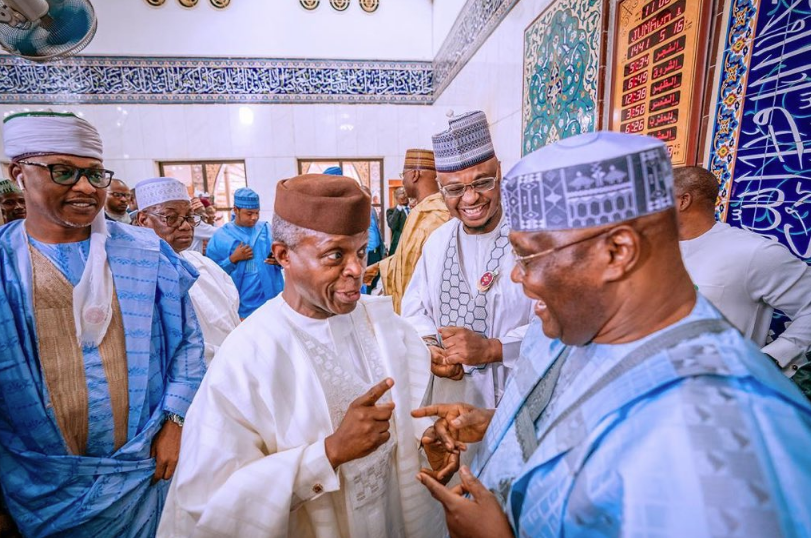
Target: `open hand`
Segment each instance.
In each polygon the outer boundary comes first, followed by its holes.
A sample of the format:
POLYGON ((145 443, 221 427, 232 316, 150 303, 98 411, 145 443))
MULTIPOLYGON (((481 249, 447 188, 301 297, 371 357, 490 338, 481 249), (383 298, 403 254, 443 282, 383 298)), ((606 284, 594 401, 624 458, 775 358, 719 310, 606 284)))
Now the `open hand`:
POLYGON ((364 457, 389 440, 391 435, 389 431, 391 417, 395 404, 391 402, 380 404, 375 403, 395 384, 391 378, 386 378, 351 403, 338 429, 331 435, 325 439, 325 452, 334 469, 344 463, 364 457))
POLYGON ((253 258, 253 251, 250 246, 240 242, 234 251, 230 256, 230 261, 235 264, 241 261, 249 260, 253 258))
POLYGON ((431 354, 431 372, 438 377, 448 378, 456 381, 461 380, 464 376, 464 368, 459 364, 448 364, 446 359, 447 355, 445 350, 437 346, 428 346, 431 354))
POLYGON ((473 366, 502 361, 502 351, 501 342, 496 339, 489 339, 469 329, 461 327, 444 327, 439 329, 442 340, 442 344, 447 353, 446 362, 450 364, 461 364, 473 366))
POLYGON ((152 483, 154 484, 160 480, 168 480, 172 478, 176 468, 179 456, 181 441, 182 428, 174 422, 166 420, 162 427, 154 438, 151 449, 151 457, 155 458, 156 462, 156 468, 152 483))
POLYGON ((471 474, 469 468, 465 466, 460 471, 462 483, 451 489, 441 484, 430 476, 424 473, 420 473, 417 478, 430 492, 432 496, 442 504, 445 511, 446 521, 451 538, 512 538, 514 535, 508 519, 495 496, 476 478, 471 474), (471 500, 462 496, 467 493, 471 495, 471 500))

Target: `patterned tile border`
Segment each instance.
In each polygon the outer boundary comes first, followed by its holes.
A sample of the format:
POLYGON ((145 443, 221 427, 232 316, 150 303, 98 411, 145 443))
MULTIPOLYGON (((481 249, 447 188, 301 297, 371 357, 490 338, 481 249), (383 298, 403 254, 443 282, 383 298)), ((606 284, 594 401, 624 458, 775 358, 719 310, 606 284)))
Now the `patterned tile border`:
POLYGON ((54 104, 177 103, 365 103, 432 104, 520 0, 467 0, 433 62, 207 58, 80 56, 44 65, 0 55, 0 104, 54 104))
POLYGON ((718 179, 720 188, 720 203, 717 208, 717 215, 722 222, 726 220, 734 170, 734 160, 737 147, 743 108, 742 104, 745 93, 750 59, 754 42, 757 19, 758 0, 733 0, 729 17, 729 25, 724 44, 725 48, 720 65, 721 70, 712 140, 709 169, 718 179))
POLYGON ((467 0, 449 33, 434 59, 433 66, 434 70, 433 87, 434 99, 437 99, 502 21, 510 11, 520 0, 467 0))
POLYGON ((197 58, 153 58, 82 56, 43 65, 3 55, 0 59, 0 103, 262 103, 377 103, 428 104, 432 102, 432 67, 430 62, 410 62, 197 58))

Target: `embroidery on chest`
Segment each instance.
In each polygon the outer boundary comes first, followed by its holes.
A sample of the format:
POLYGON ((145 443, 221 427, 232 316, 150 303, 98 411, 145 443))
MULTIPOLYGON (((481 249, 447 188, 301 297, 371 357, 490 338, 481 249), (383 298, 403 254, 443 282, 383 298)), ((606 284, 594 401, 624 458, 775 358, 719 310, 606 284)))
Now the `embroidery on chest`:
MULTIPOLYGON (((357 398, 370 389, 373 384, 385 378, 385 373, 379 347, 370 328, 364 323, 353 323, 355 336, 365 363, 371 376, 372 383, 367 383, 348 367, 344 367, 334 351, 290 323, 295 335, 307 352, 325 395, 334 429, 339 427, 350 404, 357 398)), ((396 445, 393 425, 392 423, 390 439, 368 456, 343 464, 340 469, 347 485, 346 490, 356 508, 383 499, 389 480, 392 454, 396 445)), ((381 404, 392 400, 388 392, 379 400, 381 404)))
POLYGON ((471 290, 462 273, 459 254, 459 231, 461 224, 455 227, 451 236, 443 266, 442 282, 440 292, 440 326, 459 326, 467 328, 486 336, 489 328, 488 309, 488 292, 493 286, 500 274, 499 270, 502 260, 507 252, 509 228, 505 219, 501 226, 485 267, 485 271, 476 283, 476 290, 471 290))

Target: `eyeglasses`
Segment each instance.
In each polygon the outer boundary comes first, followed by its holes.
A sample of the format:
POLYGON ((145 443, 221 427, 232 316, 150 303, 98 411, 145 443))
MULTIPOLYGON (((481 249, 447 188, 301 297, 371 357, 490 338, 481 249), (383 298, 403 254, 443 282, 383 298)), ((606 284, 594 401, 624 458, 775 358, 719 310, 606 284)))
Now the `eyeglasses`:
POLYGON ((183 217, 176 215, 168 215, 157 213, 147 212, 147 214, 160 218, 167 226, 171 227, 180 228, 184 222, 188 223, 192 227, 198 226, 202 221, 202 217, 199 215, 190 215, 183 217))
POLYGON ((130 199, 132 195, 128 193, 112 192, 113 193, 109 193, 109 195, 120 200, 123 199, 130 199))
POLYGON ((478 179, 469 184, 453 184, 439 188, 444 196, 450 198, 457 198, 464 195, 468 188, 472 188, 476 193, 483 193, 492 190, 495 186, 498 180, 496 177, 487 177, 478 179))
POLYGON ((45 168, 49 170, 52 181, 63 186, 72 186, 79 182, 81 177, 86 177, 89 183, 96 188, 105 188, 109 186, 114 175, 113 171, 100 168, 80 168, 64 164, 51 164, 23 161, 17 161, 21 164, 45 168))
POLYGON ((562 250, 575 245, 594 239, 607 234, 616 228, 610 228, 599 233, 581 238, 571 242, 536 253, 524 256, 519 256, 513 247, 512 251, 517 265, 522 274, 525 274, 530 264, 529 262, 562 250))

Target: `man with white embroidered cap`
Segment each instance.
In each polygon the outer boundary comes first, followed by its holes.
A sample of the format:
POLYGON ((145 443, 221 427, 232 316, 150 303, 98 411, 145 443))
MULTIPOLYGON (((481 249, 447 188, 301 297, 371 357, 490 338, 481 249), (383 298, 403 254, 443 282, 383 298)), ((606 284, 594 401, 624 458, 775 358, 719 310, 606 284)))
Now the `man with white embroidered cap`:
POLYGON ((426 424, 417 427, 409 413, 423 398, 429 379, 429 353, 415 331, 393 311, 390 299, 360 294, 366 259, 371 209, 370 198, 352 178, 329 175, 305 175, 282 181, 276 187, 273 254, 286 271, 286 288, 237 327, 221 347, 190 410, 183 437, 181 460, 158 531, 160 537, 213 537, 428 538, 444 534, 441 509, 413 478, 420 468, 417 439, 426 424))
POLYGON ((535 311, 543 323, 531 326, 524 342, 521 359, 496 412, 460 405, 436 406, 415 411, 414 416, 439 415, 436 427, 446 442, 482 440, 470 469, 462 468, 462 485, 451 491, 424 473, 419 478, 445 507, 451 536, 499 538, 506 536, 801 536, 811 525, 807 503, 811 490, 811 404, 750 341, 746 340, 693 286, 680 258, 671 166, 663 143, 650 137, 604 132, 576 136, 545 147, 523 158, 508 174, 502 186, 517 261, 512 276, 536 302, 535 311))
POLYGON ((434 231, 427 241, 402 301, 402 314, 428 343, 432 352, 433 389, 430 400, 435 403, 462 401, 478 406, 495 407, 500 399, 506 377, 518 356, 521 338, 532 316, 532 304, 508 277, 513 261, 507 236, 509 229, 503 214, 499 186, 501 174, 484 112, 476 111, 451 119, 448 130, 433 136, 435 166, 442 195, 452 218, 434 231))
POLYGON ((152 232, 105 220, 102 206, 113 172, 102 168, 102 143, 96 128, 76 115, 44 112, 13 115, 4 121, 3 138, 11 176, 23 186, 29 211, 25 219, 0 228, 0 463, 2 488, 6 507, 25 536, 154 536, 168 485, 176 464, 183 418, 205 371, 201 334, 187 293, 197 274, 152 232))
POLYGON ((201 215, 194 213, 186 186, 175 178, 159 177, 138 182, 135 189, 140 205, 137 221, 139 226, 151 229, 197 270, 199 277, 189 292, 202 331, 205 344, 205 359, 208 366, 225 339, 240 322, 238 313, 239 294, 229 275, 210 259, 191 248, 196 230, 202 219, 201 215))

